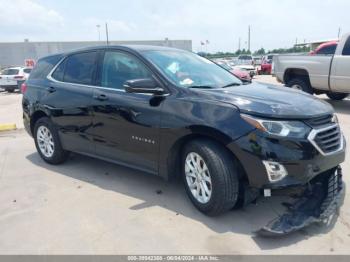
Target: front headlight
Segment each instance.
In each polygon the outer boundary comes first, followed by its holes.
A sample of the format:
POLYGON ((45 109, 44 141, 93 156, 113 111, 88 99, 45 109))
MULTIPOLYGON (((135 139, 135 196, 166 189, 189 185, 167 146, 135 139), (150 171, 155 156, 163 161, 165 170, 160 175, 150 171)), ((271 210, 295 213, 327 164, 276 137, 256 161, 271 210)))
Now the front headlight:
POLYGON ((302 122, 298 121, 283 121, 263 119, 244 114, 241 114, 241 116, 244 120, 258 129, 264 132, 266 132, 272 135, 284 137, 306 138, 311 130, 311 128, 302 122))

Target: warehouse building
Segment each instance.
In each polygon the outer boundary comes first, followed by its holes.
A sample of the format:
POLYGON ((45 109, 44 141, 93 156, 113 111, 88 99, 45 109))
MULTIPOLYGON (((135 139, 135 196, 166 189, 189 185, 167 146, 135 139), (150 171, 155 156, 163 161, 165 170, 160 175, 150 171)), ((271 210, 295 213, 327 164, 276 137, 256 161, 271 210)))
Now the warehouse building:
MULTIPOLYGON (((23 41, 25 42, 0 43, 0 68, 3 68, 11 66, 21 66, 25 65, 25 61, 32 60, 37 61, 41 57, 57 53, 65 52, 76 49, 92 46, 96 46, 105 45, 106 43, 101 41, 89 42, 90 41, 80 42, 35 42, 23 41)), ((142 41, 110 41, 110 45, 148 45, 163 46, 172 47, 185 50, 192 51, 192 40, 172 40, 164 39, 166 40, 142 41)))

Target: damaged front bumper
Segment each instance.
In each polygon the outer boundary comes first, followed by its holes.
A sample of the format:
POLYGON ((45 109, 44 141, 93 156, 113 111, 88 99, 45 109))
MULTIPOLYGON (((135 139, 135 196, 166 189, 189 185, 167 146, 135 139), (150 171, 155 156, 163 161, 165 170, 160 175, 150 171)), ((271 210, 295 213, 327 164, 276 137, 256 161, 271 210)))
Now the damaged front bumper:
POLYGON ((274 219, 256 233, 261 236, 270 236, 268 237, 285 235, 301 229, 313 223, 320 222, 327 223, 337 211, 340 205, 343 193, 342 171, 340 165, 338 167, 319 175, 310 182, 300 197, 293 203, 285 203, 288 209, 288 212, 274 219))

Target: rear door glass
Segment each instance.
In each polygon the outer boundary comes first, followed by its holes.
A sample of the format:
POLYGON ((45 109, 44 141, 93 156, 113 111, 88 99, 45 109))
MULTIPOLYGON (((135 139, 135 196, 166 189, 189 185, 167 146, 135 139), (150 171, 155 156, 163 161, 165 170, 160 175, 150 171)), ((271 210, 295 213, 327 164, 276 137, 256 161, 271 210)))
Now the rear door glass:
POLYGON ((63 79, 64 82, 74 83, 88 85, 92 85, 93 83, 94 73, 96 68, 96 64, 97 52, 93 51, 94 52, 87 52, 75 54, 68 57, 65 62, 65 69, 63 79))

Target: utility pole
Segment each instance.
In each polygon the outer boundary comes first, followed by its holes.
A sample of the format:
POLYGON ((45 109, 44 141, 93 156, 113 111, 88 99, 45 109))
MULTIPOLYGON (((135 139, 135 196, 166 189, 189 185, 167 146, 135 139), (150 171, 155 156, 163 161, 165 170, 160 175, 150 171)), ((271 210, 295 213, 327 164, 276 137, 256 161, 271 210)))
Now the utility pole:
POLYGON ((101 39, 100 33, 100 29, 101 25, 97 24, 99 25, 96 25, 98 32, 98 38, 99 42, 101 40, 100 37, 101 39))
POLYGON ((338 39, 340 39, 341 31, 341 27, 339 27, 338 32, 338 39))
POLYGON ((251 29, 249 24, 248 29, 248 51, 250 51, 251 39, 251 29))
POLYGON ((109 45, 109 36, 108 29, 108 25, 106 22, 105 26, 106 32, 106 37, 107 45, 109 45))
POLYGON ((238 50, 241 50, 241 38, 239 36, 238 46, 238 50))

